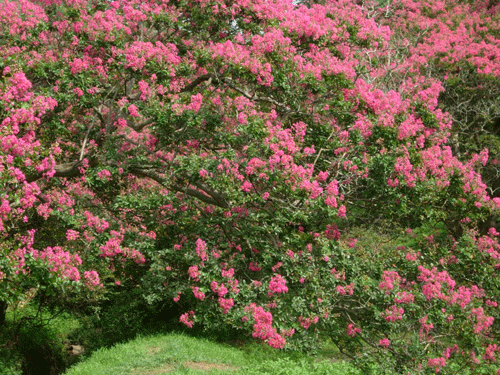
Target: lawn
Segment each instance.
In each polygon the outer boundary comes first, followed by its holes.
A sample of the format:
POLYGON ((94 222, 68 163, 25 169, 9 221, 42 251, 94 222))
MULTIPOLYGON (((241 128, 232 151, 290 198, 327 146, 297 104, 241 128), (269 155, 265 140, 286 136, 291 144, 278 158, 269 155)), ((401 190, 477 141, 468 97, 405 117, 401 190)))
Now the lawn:
POLYGON ((87 359, 77 364, 68 370, 64 375, 120 375, 124 374, 143 375, 148 375, 169 373, 176 374, 259 374, 287 375, 332 374, 358 375, 360 372, 347 363, 340 361, 332 361, 324 358, 319 362, 298 353, 292 353, 276 352, 256 344, 247 344, 239 348, 201 338, 197 338, 177 333, 171 333, 143 337, 106 349, 101 349, 95 352, 87 359))

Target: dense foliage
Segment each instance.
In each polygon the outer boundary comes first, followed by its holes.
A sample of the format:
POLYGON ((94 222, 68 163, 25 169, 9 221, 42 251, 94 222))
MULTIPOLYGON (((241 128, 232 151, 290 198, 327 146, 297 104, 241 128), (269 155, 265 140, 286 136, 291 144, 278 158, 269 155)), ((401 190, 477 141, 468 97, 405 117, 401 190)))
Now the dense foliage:
POLYGON ((499 151, 500 6, 494 1, 354 1, 294 2, 290 0, 185 1, 5 0, 0 4, 0 234, 0 314, 32 287, 42 296, 66 304, 85 305, 85 299, 118 292, 140 294, 153 308, 175 303, 182 313, 179 320, 188 326, 228 327, 247 332, 277 348, 311 349, 328 337, 361 367, 377 361, 396 373, 492 373, 499 370, 499 235, 494 226, 500 203, 497 193, 499 161, 488 154, 499 151))

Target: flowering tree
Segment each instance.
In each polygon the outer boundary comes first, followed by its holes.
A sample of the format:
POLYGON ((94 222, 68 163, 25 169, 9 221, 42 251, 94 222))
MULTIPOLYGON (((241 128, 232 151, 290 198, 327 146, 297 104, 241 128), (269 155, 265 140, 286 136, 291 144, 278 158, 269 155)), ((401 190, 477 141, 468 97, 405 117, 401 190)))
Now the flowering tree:
POLYGON ((483 237, 476 232, 477 224, 499 210, 500 199, 491 197, 480 173, 489 162, 488 149, 457 151, 463 144, 460 126, 473 126, 460 114, 473 109, 449 99, 460 94, 460 63, 479 70, 474 73, 495 87, 500 71, 497 60, 483 54, 499 54, 497 6, 484 2, 474 8, 472 24, 463 14, 473 9, 464 2, 408 1, 382 5, 345 0, 298 4, 288 0, 230 1, 161 1, 5 0, 0 6, 1 55, 0 108, 0 234, 0 315, 30 287, 60 297, 72 290, 78 292, 104 290, 115 285, 141 285, 148 302, 172 301, 184 309, 179 321, 191 327, 195 324, 230 326, 250 333, 277 348, 290 347, 307 348, 327 337, 362 366, 375 359, 397 372, 428 373, 458 373, 465 368, 497 371, 498 347, 498 232, 493 228, 483 237), (388 223, 396 239, 386 245, 370 243, 370 233, 388 223), (459 48, 465 35, 480 46, 468 52, 459 48), (430 48, 439 35, 457 48, 430 48))
MULTIPOLYGON (((439 90, 439 106, 452 115, 453 125, 449 142, 454 155, 464 162, 474 153, 479 153, 487 147, 491 156, 481 169, 483 180, 492 196, 499 196, 499 175, 497 155, 499 150, 498 135, 498 126, 500 118, 500 110, 497 99, 500 93, 498 58, 500 52, 497 38, 499 30, 498 22, 495 18, 499 11, 499 3, 486 1, 470 2, 403 1, 397 3, 387 3, 382 7, 371 6, 369 14, 382 24, 390 26, 397 36, 392 38, 392 48, 385 51, 370 51, 370 57, 376 57, 384 68, 370 69, 370 80, 387 89, 404 90, 408 86, 409 73, 418 71, 419 83, 439 90)), ((485 235, 489 228, 483 226, 482 230, 485 235)))

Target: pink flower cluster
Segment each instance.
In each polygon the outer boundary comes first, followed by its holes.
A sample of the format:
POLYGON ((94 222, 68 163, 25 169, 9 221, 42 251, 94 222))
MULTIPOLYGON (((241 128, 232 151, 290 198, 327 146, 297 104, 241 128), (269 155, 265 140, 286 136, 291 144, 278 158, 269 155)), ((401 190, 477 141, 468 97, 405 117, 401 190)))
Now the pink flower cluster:
POLYGON ((198 266, 190 266, 188 270, 189 277, 193 279, 193 281, 198 282, 199 280, 200 273, 198 269, 198 266))
POLYGON ((388 348, 390 345, 390 340, 386 338, 379 340, 379 345, 385 348, 388 348))
POLYGON ((82 264, 82 261, 78 254, 71 254, 61 248, 56 246, 57 247, 48 247, 41 251, 32 250, 32 253, 35 259, 46 260, 50 268, 50 271, 56 273, 65 278, 75 281, 80 281, 80 274, 76 266, 82 264))
POLYGON ((344 286, 338 285, 337 284, 336 291, 341 295, 352 295, 354 292, 354 284, 352 283, 344 286))
POLYGON ((384 318, 387 322, 394 322, 398 320, 402 320, 404 312, 404 309, 393 304, 390 308, 385 310, 385 312, 380 313, 380 316, 384 318))
POLYGON ((395 303, 399 304, 400 303, 406 303, 406 304, 415 302, 414 301, 414 295, 411 293, 404 291, 399 291, 394 298, 395 303))
POLYGON ((356 334, 361 332, 361 328, 357 327, 353 324, 349 324, 346 331, 348 336, 354 337, 356 334))
POLYGON ((213 292, 217 294, 220 297, 222 297, 228 293, 228 289, 224 286, 224 283, 221 283, 219 286, 218 282, 214 281, 213 280, 210 284, 210 286, 213 292))
POLYGON ((105 168, 97 173, 98 178, 105 181, 110 181, 111 179, 111 172, 105 168))
POLYGON ((418 269, 421 272, 418 278, 419 281, 424 282, 422 289, 423 294, 430 300, 433 298, 445 299, 447 298, 443 293, 441 289, 443 284, 447 285, 448 293, 453 292, 456 282, 448 275, 447 271, 438 272, 434 266, 432 270, 427 269, 423 266, 419 266, 418 269))
POLYGON ((177 47, 173 44, 169 43, 165 44, 157 40, 154 44, 150 42, 145 42, 135 41, 125 46, 124 50, 116 50, 116 53, 120 52, 124 54, 127 61, 127 66, 135 70, 142 70, 147 61, 154 59, 159 63, 167 63, 168 69, 171 75, 175 76, 174 66, 180 64, 180 59, 177 53, 177 47))
POLYGON ((219 305, 222 309, 223 310, 223 314, 227 314, 231 308, 233 305, 234 307, 234 301, 232 298, 226 299, 219 297, 218 301, 219 305))
POLYGON ((100 282, 99 276, 97 272, 95 271, 85 271, 84 273, 84 277, 88 286, 93 287, 99 286, 101 287, 103 286, 100 282))
POLYGON ((251 262, 249 265, 249 270, 254 272, 258 272, 258 271, 262 270, 262 267, 258 267, 258 266, 257 262, 251 262))
POLYGON ((379 284, 379 290, 384 290, 385 294, 389 294, 391 290, 393 290, 395 284, 399 285, 402 279, 396 271, 384 271, 382 277, 383 281, 379 284))
POLYGON ((339 240, 340 238, 340 233, 336 224, 326 225, 325 234, 326 238, 333 240, 339 240))
POLYGON ((201 301, 203 301, 204 300, 206 296, 205 295, 202 291, 200 291, 199 287, 195 287, 191 286, 191 288, 195 297, 201 301))
POLYGON ((199 238, 196 242, 196 252, 202 261, 206 261, 208 258, 207 251, 206 253, 207 247, 206 242, 202 240, 199 238))
POLYGON ((428 359, 427 364, 429 367, 434 369, 436 373, 440 372, 441 368, 445 367, 446 365, 446 359, 443 357, 439 357, 437 358, 432 358, 428 359))
POLYGON ((234 274, 234 268, 231 268, 227 270, 223 269, 221 273, 223 278, 233 278, 234 274))
POLYGON ((190 328, 192 328, 194 324, 194 322, 193 320, 189 320, 191 319, 195 316, 194 311, 190 311, 190 312, 182 314, 179 319, 180 322, 184 324, 190 328))
POLYGON ((275 292, 277 294, 282 293, 287 293, 288 291, 288 287, 286 287, 286 281, 281 275, 277 274, 276 276, 271 277, 271 279, 269 285, 269 289, 268 293, 269 297, 272 297, 275 292))
POLYGON ((67 229, 66 236, 68 241, 73 241, 79 238, 79 232, 74 230, 69 229, 68 231, 67 229))
POLYGON ((487 331, 490 326, 493 325, 494 319, 493 317, 487 316, 484 314, 484 310, 481 306, 477 308, 473 308, 471 311, 471 315, 469 316, 475 316, 476 320, 476 323, 474 329, 474 333, 478 334, 479 333, 483 331, 487 331))
POLYGON ((86 219, 86 226, 90 228, 92 228, 92 227, 96 229, 97 233, 101 233, 105 231, 105 230, 109 228, 109 223, 103 219, 99 219, 99 218, 88 211, 84 211, 84 215, 86 219))
POLYGON ((101 257, 105 258, 108 257, 114 257, 119 254, 125 258, 133 259, 135 263, 140 264, 145 263, 145 259, 143 254, 136 250, 121 246, 123 239, 123 234, 115 231, 111 231, 112 237, 103 245, 98 248, 101 250, 101 257))
POLYGON ((312 324, 317 324, 319 320, 319 317, 317 316, 306 318, 301 317, 303 316, 299 316, 298 320, 300 324, 303 328, 307 330, 311 325, 312 324))
POLYGON ((280 335, 277 332, 275 328, 272 328, 272 315, 270 312, 266 312, 261 306, 257 306, 253 302, 251 305, 245 307, 245 311, 251 311, 253 315, 255 322, 253 329, 253 337, 259 338, 265 341, 272 347, 282 349, 286 343, 285 339, 280 335))

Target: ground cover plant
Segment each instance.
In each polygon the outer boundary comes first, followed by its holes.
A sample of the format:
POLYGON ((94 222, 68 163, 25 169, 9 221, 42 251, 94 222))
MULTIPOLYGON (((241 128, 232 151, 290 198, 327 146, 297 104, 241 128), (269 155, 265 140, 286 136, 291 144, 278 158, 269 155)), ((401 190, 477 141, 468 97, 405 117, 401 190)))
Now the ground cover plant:
MULTIPOLYGON (((260 339, 276 349, 318 350, 322 342, 331 341, 365 372, 380 362, 388 373, 500 373, 498 332, 500 247, 495 226, 500 206, 497 151, 498 147, 500 52, 500 5, 495 1, 310 1, 272 0, 198 1, 4 0, 0 7, 0 326, 5 322, 5 312, 34 288, 40 301, 85 316, 105 306, 107 301, 134 295, 134 303, 175 317, 188 327, 230 331, 260 339)), ((115 309, 120 319, 128 319, 130 311, 115 309)))

